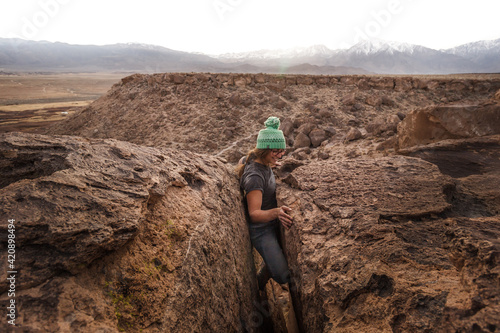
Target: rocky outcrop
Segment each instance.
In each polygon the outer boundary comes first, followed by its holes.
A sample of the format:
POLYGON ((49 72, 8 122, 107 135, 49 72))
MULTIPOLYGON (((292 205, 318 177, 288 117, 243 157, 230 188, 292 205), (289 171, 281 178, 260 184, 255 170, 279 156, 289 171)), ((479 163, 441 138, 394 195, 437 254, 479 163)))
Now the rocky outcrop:
MULTIPOLYGON (((111 331, 185 332, 189 331, 256 332, 272 327, 277 331, 286 330, 294 309, 303 332, 495 332, 500 326, 498 273, 500 185, 499 181, 498 94, 500 79, 460 79, 456 76, 439 77, 319 76, 246 74, 164 74, 128 76, 89 107, 46 131, 50 134, 73 134, 84 138, 9 134, 0 138, 0 238, 6 239, 8 219, 16 219, 16 235, 20 244, 16 265, 19 269, 19 323, 29 331, 111 331), (286 252, 293 275, 293 307, 287 303, 287 291, 277 284, 267 284, 268 303, 257 297, 254 269, 238 186, 226 161, 235 162, 255 144, 256 135, 269 115, 279 116, 290 150, 281 167, 277 169, 279 200, 294 208, 295 226, 284 234, 286 252), (279 318, 279 322, 265 323, 270 317, 279 318)), ((0 265, 6 265, 6 243, 2 241, 0 265)), ((4 292, 0 298, 0 305, 5 308, 8 298, 4 292)), ((1 291, 9 287, 6 280, 0 282, 1 291)))
POLYGON ((500 134, 500 103, 491 102, 487 102, 477 105, 444 105, 434 106, 416 110, 407 115, 405 119, 398 127, 398 140, 399 148, 402 149, 418 145, 426 144, 448 139, 457 139, 500 134))
MULTIPOLYGON (((288 258, 292 271, 295 286, 292 291, 298 305, 298 318, 304 332, 415 332, 420 331, 451 332, 494 331, 499 327, 500 307, 500 291, 498 286, 500 238, 498 207, 498 196, 490 197, 489 206, 496 200, 496 210, 476 210, 477 214, 466 216, 462 213, 469 209, 457 209, 460 203, 457 199, 472 195, 466 183, 443 174, 437 166, 418 158, 395 156, 375 159, 361 158, 339 161, 318 161, 305 164, 285 173, 279 192, 280 201, 294 209, 295 226, 289 231, 284 231, 288 258)), ((476 192, 475 201, 483 200, 476 192)))
POLYGON ((424 79, 417 77, 342 76, 285 75, 253 74, 165 73, 150 75, 133 75, 122 79, 104 96, 87 108, 46 130, 45 134, 76 135, 89 138, 112 138, 142 145, 190 150, 199 153, 218 154, 234 164, 255 145, 254 135, 263 127, 263 123, 270 115, 279 117, 288 127, 286 133, 288 144, 297 148, 316 148, 333 140, 344 138, 352 126, 359 130, 375 121, 388 125, 378 129, 386 136, 395 135, 395 126, 390 118, 399 113, 404 115, 417 108, 422 108, 444 101, 466 101, 473 103, 490 96, 500 88, 500 79, 493 77, 489 79, 458 79, 442 77, 424 79), (303 130, 304 124, 308 129, 307 134, 303 130))
POLYGON ((500 135, 467 139, 453 140, 445 140, 437 143, 400 150, 400 153, 408 156, 417 157, 435 164, 440 170, 444 174, 455 178, 460 191, 451 197, 454 206, 454 210, 464 216, 470 217, 491 216, 498 216, 500 212, 500 135))
MULTIPOLYGON (((232 173, 218 158, 173 150, 148 148, 114 140, 90 140, 74 137, 54 137, 13 133, 0 136, 0 171, 2 175, 0 194, 0 268, 6 273, 8 219, 15 219, 16 261, 9 270, 17 270, 15 297, 17 308, 16 326, 26 332, 116 332, 120 331, 177 332, 209 331, 232 332, 257 332, 260 328, 256 322, 256 286, 252 255, 238 185, 232 173)), ((6 291, 11 287, 5 278, 0 283, 0 305, 5 310, 11 298, 6 291)), ((10 327, 4 317, 1 324, 3 332, 10 327)))

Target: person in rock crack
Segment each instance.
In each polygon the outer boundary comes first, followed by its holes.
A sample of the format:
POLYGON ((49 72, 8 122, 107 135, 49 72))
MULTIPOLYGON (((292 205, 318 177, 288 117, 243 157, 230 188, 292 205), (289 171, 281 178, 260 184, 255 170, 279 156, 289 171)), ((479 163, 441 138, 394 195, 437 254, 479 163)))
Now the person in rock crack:
POLYGON ((293 218, 289 215, 293 209, 286 206, 278 207, 276 196, 276 182, 272 168, 280 165, 279 159, 285 154, 286 144, 283 132, 279 130, 280 120, 276 117, 269 117, 264 123, 266 128, 259 131, 256 147, 240 160, 236 169, 245 198, 245 203, 250 237, 252 244, 263 258, 265 265, 258 271, 258 279, 259 289, 263 290, 270 277, 280 284, 290 283, 290 272, 279 241, 279 223, 288 229, 293 225, 293 218))

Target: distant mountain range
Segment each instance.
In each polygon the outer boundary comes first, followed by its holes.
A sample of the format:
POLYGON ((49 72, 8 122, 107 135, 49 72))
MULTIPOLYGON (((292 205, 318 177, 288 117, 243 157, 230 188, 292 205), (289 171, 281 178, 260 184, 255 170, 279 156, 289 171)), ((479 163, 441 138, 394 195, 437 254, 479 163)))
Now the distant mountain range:
POLYGON ((436 50, 416 45, 378 40, 362 41, 348 49, 332 50, 322 45, 282 50, 264 50, 242 53, 235 53, 209 56, 204 54, 178 51, 158 46, 139 44, 118 44, 101 46, 29 41, 18 39, 0 39, 0 71, 68 72, 113 71, 152 73, 153 72, 226 72, 304 74, 413 74, 491 73, 500 73, 500 39, 489 41, 479 41, 444 50, 436 50))
POLYGON ((282 50, 266 50, 244 53, 223 54, 215 57, 221 61, 229 63, 245 63, 257 66, 284 63, 292 66, 306 63, 317 66, 340 66, 363 69, 370 72, 384 74, 440 74, 463 73, 500 73, 500 39, 489 41, 483 41, 462 45, 448 50, 436 50, 420 46, 403 43, 389 42, 377 39, 368 41, 361 41, 347 50, 331 50, 322 45, 316 45, 311 47, 282 50))

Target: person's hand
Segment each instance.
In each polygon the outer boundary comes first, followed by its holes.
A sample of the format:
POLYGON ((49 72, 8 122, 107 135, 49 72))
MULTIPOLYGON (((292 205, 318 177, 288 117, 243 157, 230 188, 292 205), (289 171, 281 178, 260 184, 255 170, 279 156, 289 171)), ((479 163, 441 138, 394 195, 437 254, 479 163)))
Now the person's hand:
POLYGON ((293 222, 293 216, 292 218, 289 214, 291 213, 292 209, 286 206, 281 206, 279 209, 278 218, 282 225, 287 229, 288 229, 292 226, 293 222))

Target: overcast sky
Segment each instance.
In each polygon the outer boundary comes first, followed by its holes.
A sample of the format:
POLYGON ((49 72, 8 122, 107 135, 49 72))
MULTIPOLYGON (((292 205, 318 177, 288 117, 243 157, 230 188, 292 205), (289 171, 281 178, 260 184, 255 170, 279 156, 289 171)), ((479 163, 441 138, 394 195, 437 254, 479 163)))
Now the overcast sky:
POLYGON ((75 44, 94 44, 98 45, 133 42, 158 45, 177 50, 213 54, 269 49, 278 49, 322 44, 332 49, 348 48, 362 39, 374 38, 420 45, 436 49, 448 48, 474 41, 500 39, 500 0, 299 0, 143 0, 139 1, 111 0, 0 0, 0 37, 8 38, 15 37, 31 40, 57 41, 75 44))

